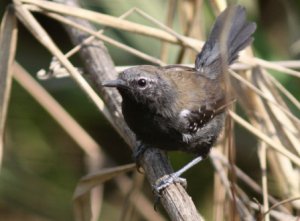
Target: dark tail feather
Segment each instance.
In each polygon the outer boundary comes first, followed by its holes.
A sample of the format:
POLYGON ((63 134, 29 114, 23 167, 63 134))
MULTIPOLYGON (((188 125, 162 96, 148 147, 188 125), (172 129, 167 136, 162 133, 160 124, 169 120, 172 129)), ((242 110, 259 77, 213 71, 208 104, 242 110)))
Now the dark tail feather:
POLYGON ((227 59, 227 64, 229 65, 233 63, 238 57, 238 53, 250 44, 253 40, 252 34, 253 34, 256 28, 256 24, 252 22, 246 22, 246 13, 245 8, 239 5, 234 5, 236 6, 231 6, 224 10, 218 17, 215 23, 211 32, 208 40, 205 44, 201 52, 197 56, 195 63, 196 69, 211 78, 215 78, 220 72, 217 66, 221 66, 220 38, 224 30, 226 35, 227 59))

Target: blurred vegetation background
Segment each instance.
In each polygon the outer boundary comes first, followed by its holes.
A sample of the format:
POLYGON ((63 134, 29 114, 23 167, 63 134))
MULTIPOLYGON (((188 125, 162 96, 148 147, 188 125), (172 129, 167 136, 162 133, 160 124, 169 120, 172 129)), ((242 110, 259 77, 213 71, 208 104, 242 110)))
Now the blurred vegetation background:
MULTIPOLYGON (((81 177, 86 174, 83 153, 73 141, 35 100, 17 83, 13 82, 12 91, 8 115, 5 139, 4 160, 0 175, 0 220, 73 220, 72 203, 72 196, 76 185, 81 177)), ((300 58, 300 0, 241 0, 229 2, 244 5, 251 20, 256 21, 258 26, 253 47, 256 56, 269 60, 295 60, 300 58)), ((62 79, 52 79, 40 82, 103 148, 106 153, 119 165, 132 162, 131 151, 103 117, 72 80, 68 78, 62 79)), ((133 7, 140 8, 161 22, 165 22, 167 14, 167 7, 168 1, 122 0, 82 0, 82 7, 112 15, 118 16, 133 7)), ((211 206, 212 195, 213 169, 208 160, 187 172, 185 176, 188 180, 188 191, 203 215, 209 220, 212 210, 211 206)), ((36 78, 36 72, 43 68, 48 68, 51 56, 26 30, 20 23, 19 26, 18 43, 16 59, 22 65, 36 78)), ((237 163, 246 173, 259 182, 258 165, 254 139, 238 127, 236 129, 237 163)), ((159 57, 161 44, 158 40, 152 39, 110 29, 106 34, 118 40, 156 57, 159 57)), ((120 194, 116 189, 114 182, 108 182, 105 186, 103 207, 100 220, 118 220, 120 213, 120 194)), ((63 51, 67 51, 72 48, 69 38, 60 24, 38 13, 37 18, 63 51)), ((145 64, 147 62, 106 44, 116 66, 127 65, 145 64)), ((274 73, 277 78, 300 100, 300 79, 274 73)), ((209 5, 209 1, 205 1, 200 23, 208 33, 214 18, 212 11, 209 5)), ((182 153, 171 153, 170 157, 174 168, 178 168, 193 157, 182 153)), ((179 50, 178 46, 171 46, 171 51, 168 58, 168 63, 173 64, 176 60, 176 56, 179 50)), ((7 0, 0 0, 0 19, 2 18, 5 8, 12 2, 7 0)), ((138 16, 130 16, 129 20, 137 21, 143 24, 152 25, 138 16)), ((173 29, 182 33, 177 13, 173 29)), ((80 59, 74 56, 71 60, 75 66, 81 67, 80 59)), ((145 187, 148 191, 148 197, 152 198, 151 190, 146 183, 145 187)), ((207 33, 198 38, 205 40, 207 33)))

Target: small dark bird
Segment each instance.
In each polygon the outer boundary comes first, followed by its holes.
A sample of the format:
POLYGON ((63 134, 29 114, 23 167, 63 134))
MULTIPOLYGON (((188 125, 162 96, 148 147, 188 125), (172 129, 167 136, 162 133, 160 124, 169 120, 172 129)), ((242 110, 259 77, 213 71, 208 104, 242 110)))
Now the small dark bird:
POLYGON ((224 74, 229 66, 238 58, 238 53, 253 41, 252 35, 257 27, 255 23, 246 21, 246 13, 244 7, 236 5, 229 7, 219 15, 210 34, 209 38, 196 58, 195 68, 173 65, 162 67, 147 65, 133 67, 122 72, 116 80, 106 81, 103 85, 107 87, 117 87, 123 99, 122 104, 122 109, 125 120, 132 131, 136 134, 136 139, 142 142, 137 151, 138 155, 146 148, 150 146, 169 151, 178 150, 196 154, 197 158, 177 172, 172 174, 166 179, 161 180, 156 187, 156 191, 160 191, 172 182, 183 181, 179 176, 185 171, 206 157, 221 131, 224 125, 226 109, 228 102, 224 86, 224 74))

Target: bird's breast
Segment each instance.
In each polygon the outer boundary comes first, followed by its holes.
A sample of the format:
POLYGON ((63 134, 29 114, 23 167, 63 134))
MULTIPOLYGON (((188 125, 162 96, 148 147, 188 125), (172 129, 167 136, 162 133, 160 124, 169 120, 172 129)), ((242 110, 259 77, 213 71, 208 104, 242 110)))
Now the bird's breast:
POLYGON ((123 115, 126 122, 130 128, 136 135, 137 139, 145 143, 161 149, 171 150, 175 150, 179 149, 183 146, 182 139, 182 135, 175 129, 171 118, 163 116, 157 113, 150 110, 147 106, 139 104, 131 100, 123 99, 122 106, 123 115))

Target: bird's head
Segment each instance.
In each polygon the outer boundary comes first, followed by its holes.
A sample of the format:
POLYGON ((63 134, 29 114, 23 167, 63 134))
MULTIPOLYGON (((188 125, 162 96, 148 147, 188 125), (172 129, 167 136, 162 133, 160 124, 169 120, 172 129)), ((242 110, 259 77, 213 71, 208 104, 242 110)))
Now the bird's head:
POLYGON ((159 67, 147 65, 143 65, 127 69, 120 74, 117 79, 113 80, 105 81, 102 86, 111 87, 116 87, 119 91, 122 96, 123 100, 127 99, 131 99, 135 101, 139 104, 147 105, 151 108, 163 107, 170 104, 174 98, 175 94, 175 90, 173 89, 170 81, 163 74, 159 67))

